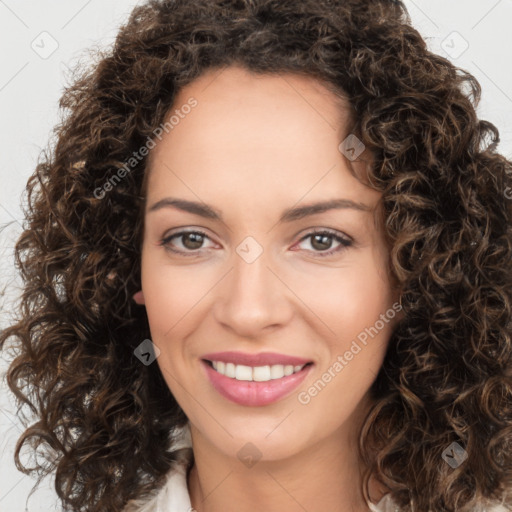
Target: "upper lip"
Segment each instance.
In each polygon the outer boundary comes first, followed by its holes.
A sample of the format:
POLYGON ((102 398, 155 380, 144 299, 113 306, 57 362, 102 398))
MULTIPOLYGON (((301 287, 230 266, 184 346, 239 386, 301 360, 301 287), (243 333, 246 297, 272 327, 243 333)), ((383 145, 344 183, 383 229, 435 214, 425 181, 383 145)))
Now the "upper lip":
POLYGON ((294 366, 307 364, 312 361, 299 357, 276 353, 264 352, 256 354, 252 354, 232 351, 221 352, 211 353, 203 355, 203 359, 210 361, 224 361, 222 362, 251 366, 292 365, 294 366))

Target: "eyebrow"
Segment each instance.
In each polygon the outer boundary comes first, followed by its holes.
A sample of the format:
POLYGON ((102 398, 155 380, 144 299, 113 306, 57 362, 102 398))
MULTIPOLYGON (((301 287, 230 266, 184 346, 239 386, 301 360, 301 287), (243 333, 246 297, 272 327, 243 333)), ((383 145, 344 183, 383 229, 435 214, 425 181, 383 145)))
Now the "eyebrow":
MULTIPOLYGON (((280 217, 279 222, 292 222, 312 215, 321 213, 335 209, 354 209, 360 211, 372 211, 368 205, 348 199, 333 199, 331 200, 317 202, 297 207, 293 207, 285 210, 280 217)), ((171 207, 212 220, 219 221, 223 221, 222 214, 220 211, 204 203, 189 200, 167 197, 158 201, 148 208, 148 213, 162 209, 162 208, 171 207)))

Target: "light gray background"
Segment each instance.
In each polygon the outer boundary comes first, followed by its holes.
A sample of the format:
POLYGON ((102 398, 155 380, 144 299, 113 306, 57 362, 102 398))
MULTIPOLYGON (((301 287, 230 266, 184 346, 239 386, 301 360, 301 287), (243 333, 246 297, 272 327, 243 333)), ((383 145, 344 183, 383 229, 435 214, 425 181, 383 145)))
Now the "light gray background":
MULTIPOLYGON (((52 129, 58 121, 58 101, 72 66, 79 60, 88 61, 88 49, 110 45, 113 41, 118 28, 138 2, 134 0, 52 0, 0 0, 0 110, 1 114, 0 131, 1 148, 0 173, 0 226, 7 225, 0 234, 0 286, 9 285, 8 294, 0 299, 4 307, 1 312, 0 329, 9 322, 10 304, 17 296, 20 283, 15 274, 12 256, 14 242, 20 231, 22 218, 20 196, 41 150, 45 148, 51 137, 52 129)), ((431 51, 448 57, 458 66, 474 74, 480 82, 483 92, 478 112, 480 118, 493 122, 499 128, 502 142, 497 150, 512 159, 512 32, 509 25, 512 18, 512 0, 405 0, 414 25, 426 39, 431 51)), ((12 461, 14 444, 22 430, 3 379, 0 384, 0 512, 49 512, 60 509, 52 487, 54 479, 48 478, 26 503, 33 480, 17 471, 12 461)), ((6 363, 0 359, 0 377, 5 373, 6 363)))

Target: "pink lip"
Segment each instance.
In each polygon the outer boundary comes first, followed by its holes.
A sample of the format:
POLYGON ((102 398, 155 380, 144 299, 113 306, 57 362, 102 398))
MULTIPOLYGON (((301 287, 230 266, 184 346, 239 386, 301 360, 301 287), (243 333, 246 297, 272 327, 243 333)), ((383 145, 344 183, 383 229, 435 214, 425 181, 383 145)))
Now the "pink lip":
POLYGON ((308 365, 298 372, 282 378, 264 382, 250 381, 241 381, 225 376, 218 372, 206 362, 202 359, 201 363, 205 369, 207 375, 214 388, 223 396, 229 400, 238 404, 246 406, 263 406, 275 402, 291 393, 299 384, 303 382, 313 365, 308 365))
POLYGON ((211 361, 222 361, 224 362, 249 366, 284 365, 291 365, 295 366, 302 365, 312 361, 297 357, 275 353, 265 352, 257 354, 252 354, 230 351, 221 352, 205 354, 202 358, 211 361))

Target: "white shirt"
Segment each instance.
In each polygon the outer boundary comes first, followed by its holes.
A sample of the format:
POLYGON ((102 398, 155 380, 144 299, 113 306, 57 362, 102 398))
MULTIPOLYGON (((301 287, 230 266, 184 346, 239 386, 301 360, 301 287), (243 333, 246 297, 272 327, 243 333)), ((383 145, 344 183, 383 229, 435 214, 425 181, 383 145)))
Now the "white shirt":
MULTIPOLYGON (((192 507, 187 485, 187 473, 188 467, 192 459, 192 446, 189 423, 182 429, 178 430, 175 443, 173 445, 173 451, 176 451, 177 459, 173 464, 167 475, 165 483, 158 489, 156 489, 150 497, 142 500, 133 500, 129 502, 123 510, 123 512, 196 512, 192 507)), ((377 505, 369 504, 370 508, 372 512, 399 512, 399 507, 390 499, 390 494, 385 494, 377 505)), ((507 512, 503 506, 499 505, 488 510, 488 512, 507 512)))

